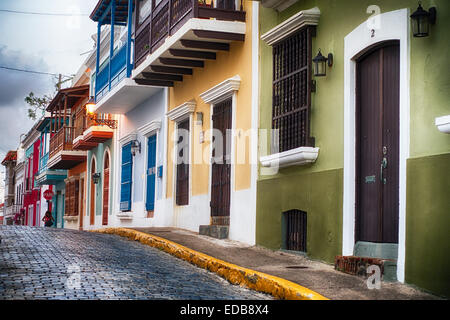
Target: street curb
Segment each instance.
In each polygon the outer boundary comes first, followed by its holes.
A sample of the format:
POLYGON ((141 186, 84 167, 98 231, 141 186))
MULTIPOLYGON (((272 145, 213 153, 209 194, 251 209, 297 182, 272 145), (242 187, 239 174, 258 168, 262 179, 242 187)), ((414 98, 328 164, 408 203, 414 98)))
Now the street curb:
POLYGON ((153 247, 157 248, 197 266, 215 273, 229 281, 230 283, 243 286, 261 292, 270 294, 276 298, 290 300, 328 300, 327 298, 309 289, 287 280, 274 276, 250 269, 244 268, 207 255, 166 239, 157 236, 126 228, 103 228, 105 229, 92 230, 91 232, 110 234, 114 234, 134 240, 153 247))

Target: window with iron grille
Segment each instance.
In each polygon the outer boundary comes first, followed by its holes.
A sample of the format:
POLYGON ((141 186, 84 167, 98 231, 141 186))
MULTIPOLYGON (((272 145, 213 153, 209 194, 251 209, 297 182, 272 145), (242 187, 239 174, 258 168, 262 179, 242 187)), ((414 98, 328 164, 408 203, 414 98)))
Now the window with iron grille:
POLYGON ((272 129, 278 129, 278 140, 274 141, 274 148, 278 143, 278 152, 282 152, 303 146, 314 146, 314 138, 310 137, 311 84, 312 84, 311 73, 311 53, 312 37, 315 31, 314 27, 306 27, 293 35, 281 41, 273 46, 273 90, 272 113, 272 129))
POLYGON ((300 210, 295 209, 283 212, 283 228, 284 242, 283 249, 306 252, 307 248, 306 246, 307 242, 307 213, 300 210))

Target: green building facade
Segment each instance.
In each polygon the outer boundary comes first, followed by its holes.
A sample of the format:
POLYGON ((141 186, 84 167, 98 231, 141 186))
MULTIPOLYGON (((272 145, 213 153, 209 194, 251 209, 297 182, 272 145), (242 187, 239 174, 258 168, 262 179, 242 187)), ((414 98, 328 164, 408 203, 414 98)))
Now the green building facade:
MULTIPOLYGON (((415 285, 440 295, 450 296, 450 258, 446 255, 450 250, 450 134, 440 131, 435 120, 450 114, 450 76, 448 62, 450 51, 450 2, 445 0, 426 0, 421 3, 425 10, 435 6, 437 13, 436 23, 431 25, 427 37, 413 37, 410 15, 419 7, 416 0, 300 0, 296 1, 260 1, 260 112, 259 119, 260 163, 257 190, 256 244, 273 249, 288 249, 287 213, 296 210, 305 214, 306 236, 305 250, 308 257, 333 264, 336 255, 363 255, 358 249, 360 244, 367 244, 366 250, 375 252, 381 248, 388 248, 397 260, 396 276, 399 281, 415 285), (392 123, 398 132, 398 148, 394 155, 398 164, 395 207, 397 214, 392 232, 397 241, 358 241, 364 233, 357 211, 365 213, 360 200, 362 192, 358 185, 378 181, 380 168, 373 175, 359 178, 357 172, 364 160, 354 160, 366 136, 358 134, 369 120, 361 120, 363 110, 359 110, 362 78, 358 70, 363 70, 362 61, 388 45, 396 46, 398 54, 398 104, 398 120, 392 123), (306 86, 311 86, 309 118, 309 134, 315 142, 297 146, 305 149, 288 148, 280 152, 274 151, 275 141, 270 133, 275 123, 275 107, 284 93, 286 105, 295 100, 295 95, 286 96, 287 87, 274 91, 277 81, 282 81, 293 73, 277 80, 277 68, 291 68, 288 57, 280 61, 274 58, 281 42, 291 47, 295 56, 302 49, 286 41, 302 30, 312 28, 309 58, 315 57, 319 51, 326 57, 332 52, 333 60, 324 77, 309 77, 306 86), (270 155, 278 154, 278 162, 272 162, 270 155), (274 170, 273 165, 281 167, 274 170)), ((384 66, 383 92, 388 92, 386 74, 392 69, 384 59, 384 66)), ((372 254, 384 259, 385 249, 372 254)), ((306 71, 313 73, 312 60, 306 71)))

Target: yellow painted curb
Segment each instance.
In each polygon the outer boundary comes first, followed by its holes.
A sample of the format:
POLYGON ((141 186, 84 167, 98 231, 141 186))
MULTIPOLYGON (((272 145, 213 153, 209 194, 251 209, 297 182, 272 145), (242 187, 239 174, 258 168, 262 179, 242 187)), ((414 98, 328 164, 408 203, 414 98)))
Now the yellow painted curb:
POLYGON ((267 293, 279 299, 296 300, 328 300, 327 298, 309 289, 287 280, 274 276, 242 267, 226 262, 196 251, 166 239, 153 235, 126 228, 106 228, 92 231, 93 232, 119 235, 162 250, 172 255, 187 261, 202 268, 216 273, 227 280, 232 284, 244 286, 257 291, 267 293))

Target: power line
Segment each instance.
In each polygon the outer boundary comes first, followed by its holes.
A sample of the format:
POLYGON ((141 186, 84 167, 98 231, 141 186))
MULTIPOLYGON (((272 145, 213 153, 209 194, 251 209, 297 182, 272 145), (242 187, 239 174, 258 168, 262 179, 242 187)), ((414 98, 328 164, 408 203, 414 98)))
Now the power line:
POLYGON ((4 9, 0 9, 0 12, 10 13, 19 14, 39 15, 52 16, 66 16, 64 17, 71 16, 89 16, 89 14, 75 13, 53 13, 37 12, 33 12, 21 11, 4 9))
MULTIPOLYGON (((4 69, 14 71, 30 73, 37 74, 46 75, 55 76, 59 76, 59 74, 44 72, 29 70, 15 68, 3 66, 0 66, 1 69, 4 69)), ((65 75, 61 75, 64 77, 70 78, 72 76, 65 75)))

